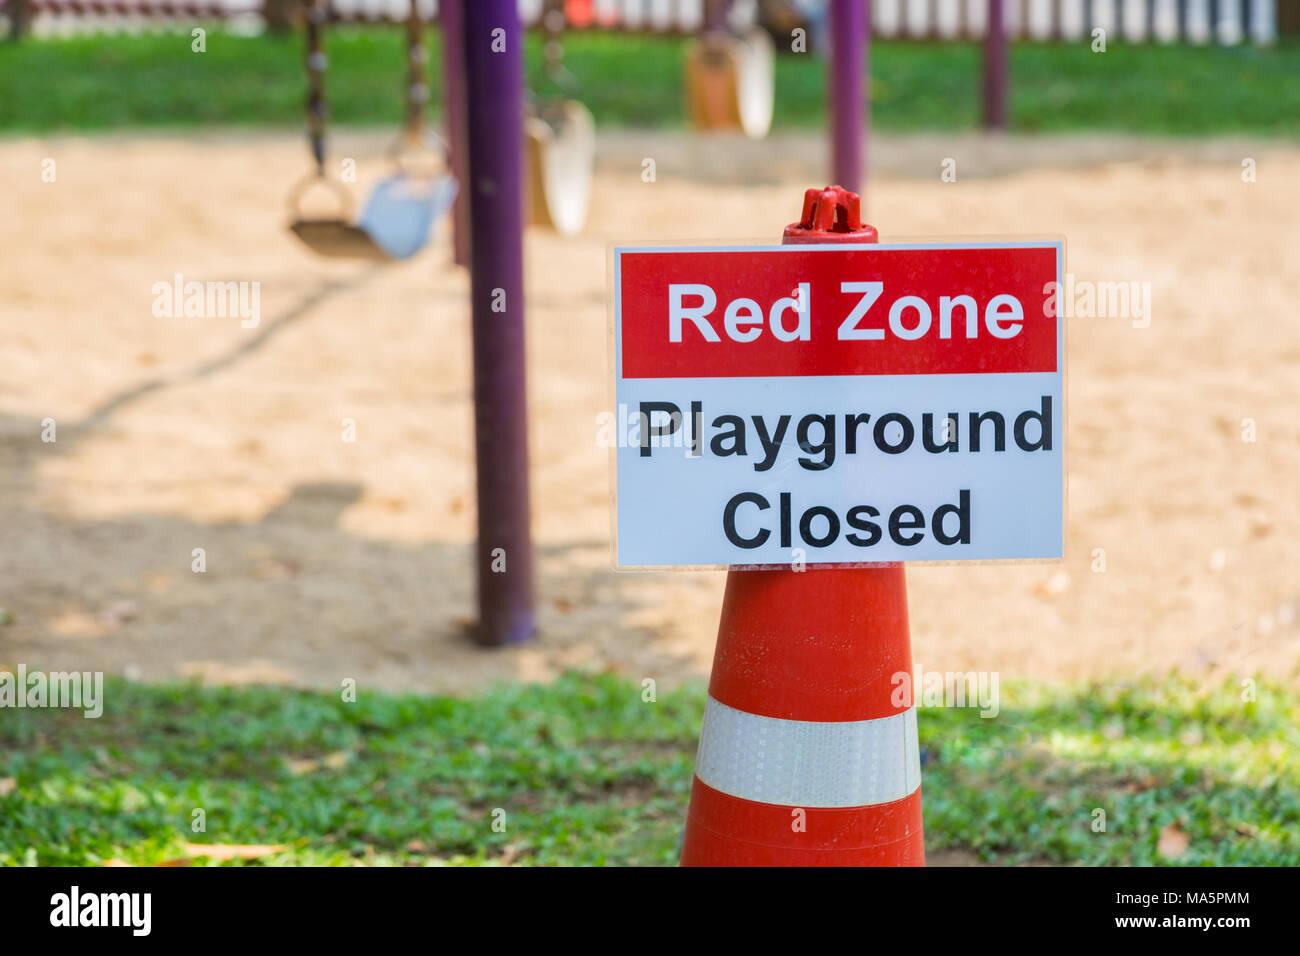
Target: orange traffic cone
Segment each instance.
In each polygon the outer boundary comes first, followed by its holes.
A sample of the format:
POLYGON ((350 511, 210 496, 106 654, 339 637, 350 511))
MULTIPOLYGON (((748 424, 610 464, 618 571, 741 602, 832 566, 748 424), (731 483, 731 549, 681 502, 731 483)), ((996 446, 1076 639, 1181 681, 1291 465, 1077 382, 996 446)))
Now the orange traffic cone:
MULTIPOLYGON (((898 674, 911 681, 911 661, 904 568, 900 563, 866 568, 729 570, 683 846, 681 865, 923 865, 919 748, 910 686, 901 694, 898 674)), ((838 187, 806 191, 802 221, 786 228, 784 242, 877 241, 876 230, 859 222, 859 196, 838 187)))

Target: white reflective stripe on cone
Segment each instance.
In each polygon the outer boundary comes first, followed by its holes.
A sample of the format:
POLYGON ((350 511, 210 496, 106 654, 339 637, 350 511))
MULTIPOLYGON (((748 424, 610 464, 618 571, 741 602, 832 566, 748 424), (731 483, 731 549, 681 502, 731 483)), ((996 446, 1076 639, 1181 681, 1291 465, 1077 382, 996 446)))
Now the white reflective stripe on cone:
POLYGON ((920 766, 915 708, 879 719, 839 722, 798 721, 748 714, 709 697, 706 706, 695 775, 705 784, 731 796, 771 804, 796 807, 854 807, 888 803, 910 795, 920 786, 920 766))

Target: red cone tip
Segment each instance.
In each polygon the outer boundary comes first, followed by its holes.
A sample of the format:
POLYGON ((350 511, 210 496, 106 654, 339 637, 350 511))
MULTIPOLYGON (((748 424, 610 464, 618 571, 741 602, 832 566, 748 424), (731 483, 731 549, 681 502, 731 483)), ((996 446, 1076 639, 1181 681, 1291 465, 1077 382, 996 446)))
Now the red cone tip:
POLYGON ((836 185, 822 189, 812 188, 806 190, 801 221, 785 227, 784 242, 819 242, 850 239, 859 242, 878 242, 878 233, 874 226, 860 223, 860 195, 836 185))

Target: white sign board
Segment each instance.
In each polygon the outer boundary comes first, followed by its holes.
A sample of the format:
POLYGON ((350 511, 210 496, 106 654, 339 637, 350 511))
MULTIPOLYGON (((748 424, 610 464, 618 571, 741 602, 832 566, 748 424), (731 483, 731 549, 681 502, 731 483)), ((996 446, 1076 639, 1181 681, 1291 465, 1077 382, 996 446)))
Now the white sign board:
POLYGON ((616 445, 617 563, 620 567, 814 564, 1059 558, 1063 554, 1064 331, 1056 306, 1064 252, 1060 242, 929 245, 843 244, 689 248, 619 248, 614 250, 614 365, 616 406, 610 441, 616 445))

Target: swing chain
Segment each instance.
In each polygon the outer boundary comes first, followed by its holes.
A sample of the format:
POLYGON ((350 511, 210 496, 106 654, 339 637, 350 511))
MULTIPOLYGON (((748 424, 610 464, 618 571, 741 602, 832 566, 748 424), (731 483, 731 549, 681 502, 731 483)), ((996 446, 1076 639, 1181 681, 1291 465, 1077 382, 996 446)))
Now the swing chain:
POLYGON ((420 178, 428 178, 445 172, 448 166, 446 146, 428 125, 425 118, 426 105, 430 97, 426 74, 428 55, 423 35, 424 23, 418 6, 419 0, 411 0, 406 22, 407 75, 405 106, 406 110, 406 121, 402 132, 390 147, 390 157, 402 174, 420 178))
POLYGON ((315 172, 298 182, 290 192, 288 202, 292 220, 299 223, 303 218, 301 207, 303 197, 313 186, 323 183, 337 200, 339 208, 338 216, 345 220, 351 217, 352 195, 339 183, 330 179, 325 172, 326 124, 329 108, 325 90, 325 83, 328 61, 323 42, 324 27, 330 17, 329 0, 304 0, 307 39, 305 61, 308 78, 307 112, 309 141, 315 164, 315 172))
POLYGON ((562 35, 567 25, 567 18, 563 0, 544 0, 541 20, 543 36, 543 65, 546 76, 560 92, 564 98, 572 98, 576 95, 577 79, 564 65, 564 50, 562 40, 562 35))
POLYGON ((430 93, 426 78, 428 55, 423 36, 423 21, 418 8, 418 0, 410 0, 410 7, 406 22, 407 58, 408 76, 406 106, 406 133, 409 142, 420 142, 424 132, 424 112, 430 93))
POLYGON ((307 43, 306 65, 308 76, 308 129, 312 153, 316 162, 318 176, 325 178, 325 125, 328 112, 328 103, 325 92, 325 72, 328 65, 328 59, 323 46, 323 34, 322 27, 329 15, 328 0, 305 0, 307 43))

